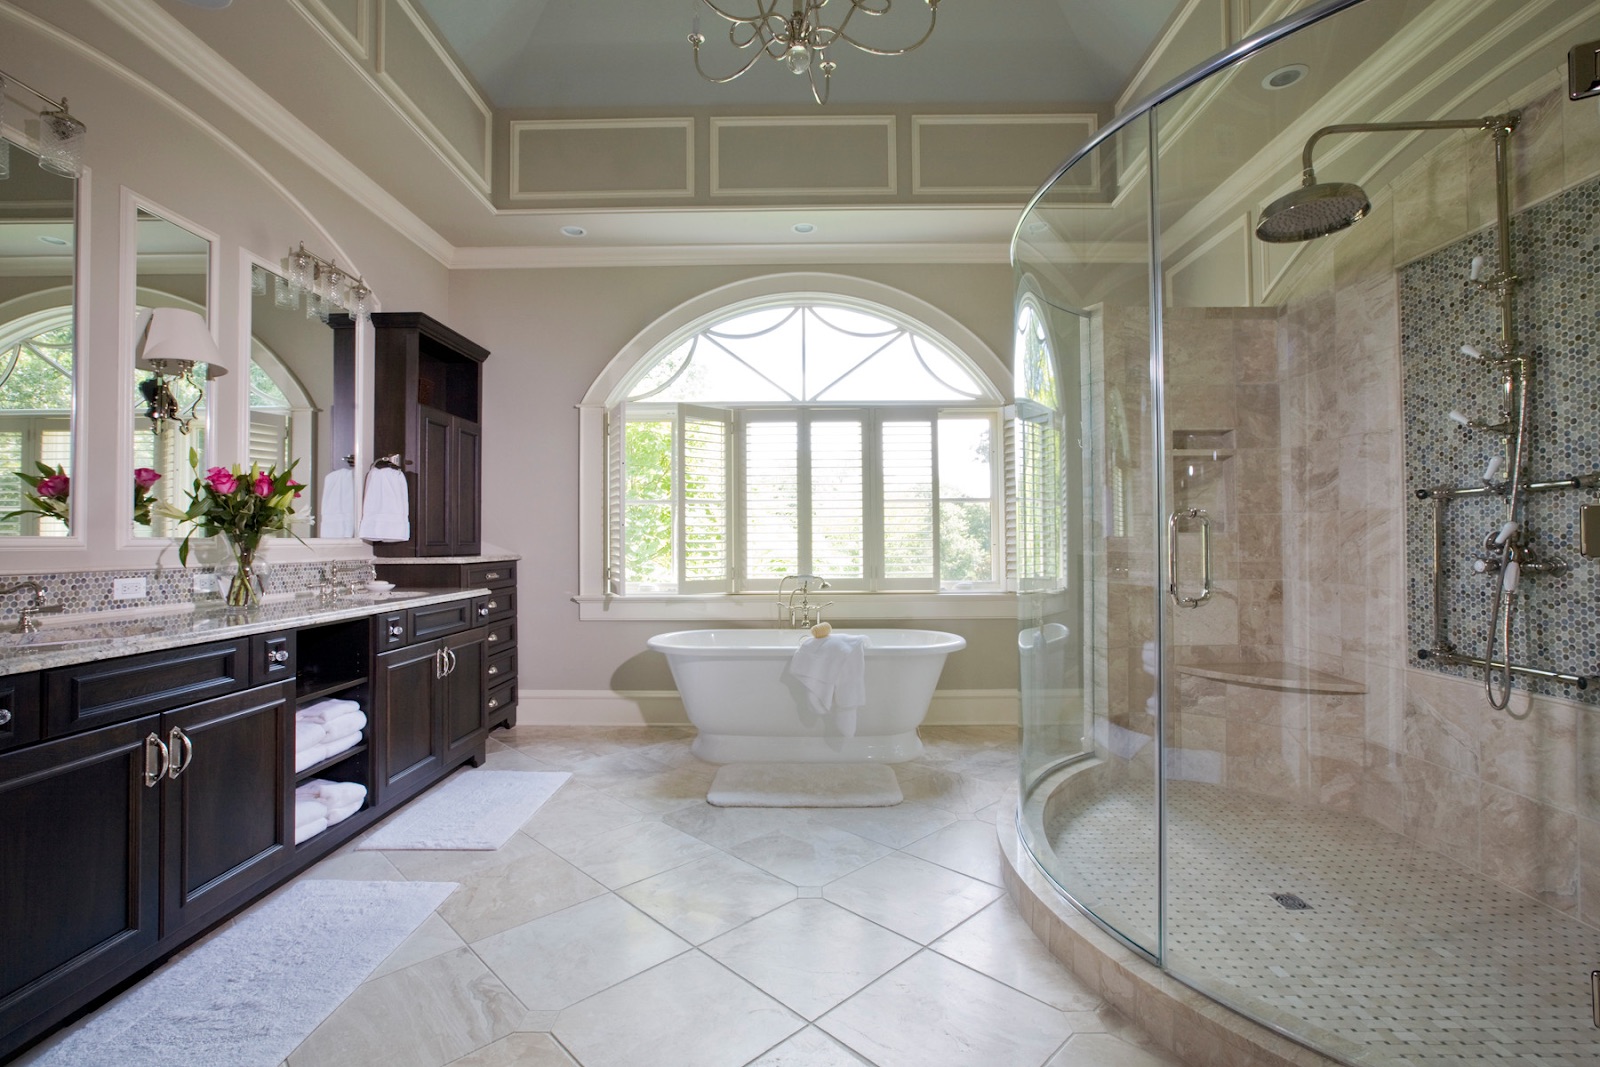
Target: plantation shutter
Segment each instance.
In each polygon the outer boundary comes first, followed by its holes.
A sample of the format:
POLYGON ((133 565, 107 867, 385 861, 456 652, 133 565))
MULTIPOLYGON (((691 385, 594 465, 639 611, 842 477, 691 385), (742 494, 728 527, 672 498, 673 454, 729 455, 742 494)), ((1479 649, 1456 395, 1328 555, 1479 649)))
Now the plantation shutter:
POLYGON ((1009 405, 1003 411, 1002 416, 1004 443, 1004 463, 1003 486, 1005 541, 1004 578, 1009 589, 1019 588, 1017 491, 1018 443, 1016 405, 1009 405))
POLYGON ((679 479, 676 506, 680 548, 678 589, 685 593, 728 592, 731 588, 732 570, 731 547, 731 452, 733 441, 732 414, 726 410, 683 405, 680 409, 680 431, 676 436, 680 452, 676 466, 679 479))
POLYGON ((289 417, 287 413, 252 409, 249 414, 249 437, 247 454, 249 462, 264 468, 282 468, 288 463, 289 417))
POLYGON ((1061 535, 1063 500, 1063 474, 1060 451, 1061 428, 1058 413, 1035 402, 1018 399, 1015 437, 1017 454, 1016 473, 1018 584, 1019 591, 1046 591, 1060 588, 1062 576, 1063 541, 1061 535))
POLYGON ((936 501, 938 494, 935 456, 936 438, 933 414, 904 417, 897 413, 883 418, 880 434, 880 458, 883 537, 883 589, 932 589, 938 586, 936 501))
POLYGON ((810 562, 807 569, 839 588, 864 587, 868 576, 866 554, 865 418, 861 413, 835 414, 812 413, 809 425, 810 562))
POLYGON ((625 591, 624 557, 625 535, 626 450, 625 438, 626 416, 626 403, 619 403, 607 413, 605 426, 606 434, 607 475, 605 570, 605 589, 608 594, 621 596, 625 591))
POLYGON ((759 417, 748 415, 743 428, 744 486, 741 504, 744 555, 743 576, 754 587, 774 588, 784 575, 800 572, 799 424, 792 413, 781 417, 759 417))

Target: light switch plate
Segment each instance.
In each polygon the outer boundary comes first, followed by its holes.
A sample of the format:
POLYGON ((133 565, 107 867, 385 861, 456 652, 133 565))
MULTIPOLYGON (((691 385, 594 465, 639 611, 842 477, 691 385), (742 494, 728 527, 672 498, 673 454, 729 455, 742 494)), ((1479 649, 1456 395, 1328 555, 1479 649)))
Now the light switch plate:
POLYGON ((113 598, 117 600, 140 599, 147 596, 147 579, 143 577, 115 579, 113 583, 113 598))

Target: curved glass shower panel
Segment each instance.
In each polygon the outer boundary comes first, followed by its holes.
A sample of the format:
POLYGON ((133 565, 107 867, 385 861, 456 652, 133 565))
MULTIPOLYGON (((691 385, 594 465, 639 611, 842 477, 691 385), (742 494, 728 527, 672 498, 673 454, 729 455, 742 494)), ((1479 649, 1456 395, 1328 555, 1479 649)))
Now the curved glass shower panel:
POLYGON ((1147 123, 1135 121, 1074 167, 1039 201, 1018 226, 1014 449, 1020 656, 1023 700, 1023 839, 1042 867, 1068 895, 1132 944, 1153 956, 1159 953, 1159 855, 1156 828, 1156 739, 1153 667, 1155 603, 1152 401, 1148 357, 1150 335, 1147 123), (1108 864, 1098 849, 1063 848, 1063 842, 1087 836, 1116 857, 1108 864))

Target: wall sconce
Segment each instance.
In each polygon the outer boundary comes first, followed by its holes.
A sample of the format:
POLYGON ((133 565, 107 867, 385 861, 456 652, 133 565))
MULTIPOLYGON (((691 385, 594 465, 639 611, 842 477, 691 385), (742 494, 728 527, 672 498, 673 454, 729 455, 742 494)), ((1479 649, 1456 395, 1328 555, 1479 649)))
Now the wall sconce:
POLYGON ((298 306, 302 293, 305 298, 305 311, 307 318, 320 318, 324 320, 336 310, 345 310, 356 318, 368 316, 372 308, 374 294, 361 277, 339 268, 335 262, 323 259, 305 249, 303 243, 295 250, 291 250, 283 262, 285 275, 279 281, 275 295, 275 305, 289 311, 298 306))
MULTIPOLYGON (((51 106, 40 113, 39 149, 39 165, 44 169, 66 177, 75 178, 79 175, 83 142, 87 126, 69 113, 67 99, 63 98, 58 102, 12 76, 0 71, 0 110, 3 110, 4 91, 13 84, 51 106)), ((7 164, 6 171, 3 177, 10 172, 7 164)))
POLYGON ((136 326, 135 366, 151 374, 139 383, 138 389, 146 405, 145 415, 152 422, 152 433, 159 435, 167 424, 176 425, 180 432, 187 434, 204 393, 204 382, 227 373, 205 319, 194 310, 164 307, 141 311, 136 326), (172 391, 172 383, 179 380, 186 382, 195 390, 195 398, 185 411, 172 391), (204 364, 203 374, 195 375, 198 364, 204 364))

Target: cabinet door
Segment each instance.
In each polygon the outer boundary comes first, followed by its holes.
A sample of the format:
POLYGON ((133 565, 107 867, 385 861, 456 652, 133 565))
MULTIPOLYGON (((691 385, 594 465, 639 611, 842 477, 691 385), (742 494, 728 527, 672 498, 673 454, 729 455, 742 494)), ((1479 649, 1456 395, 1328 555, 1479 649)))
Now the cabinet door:
POLYGON ((374 740, 376 751, 376 803, 384 805, 422 789, 442 771, 445 744, 442 718, 434 713, 441 681, 438 640, 380 654, 374 680, 374 740))
POLYGON ((162 737, 170 747, 172 766, 163 801, 163 937, 214 917, 286 864, 293 851, 292 766, 288 759, 293 737, 291 688, 281 682, 167 713, 161 719, 162 737))
POLYGON ((446 555, 455 552, 453 502, 453 418, 444 412, 420 406, 417 413, 418 437, 416 513, 413 517, 413 532, 417 555, 446 555))
POLYGON ((485 627, 442 639, 444 647, 450 652, 452 668, 442 681, 441 708, 446 735, 447 758, 481 744, 487 732, 483 693, 486 665, 485 627))
POLYGON ((158 728, 158 717, 150 716, 115 726, 84 732, 0 755, 0 1056, 44 1027, 36 1018, 80 993, 94 994, 136 967, 157 941, 159 908, 160 779, 146 786, 146 738, 158 728))
POLYGON ((475 555, 480 550, 481 482, 481 437, 478 423, 455 417, 452 421, 450 507, 452 514, 452 555, 475 555))

